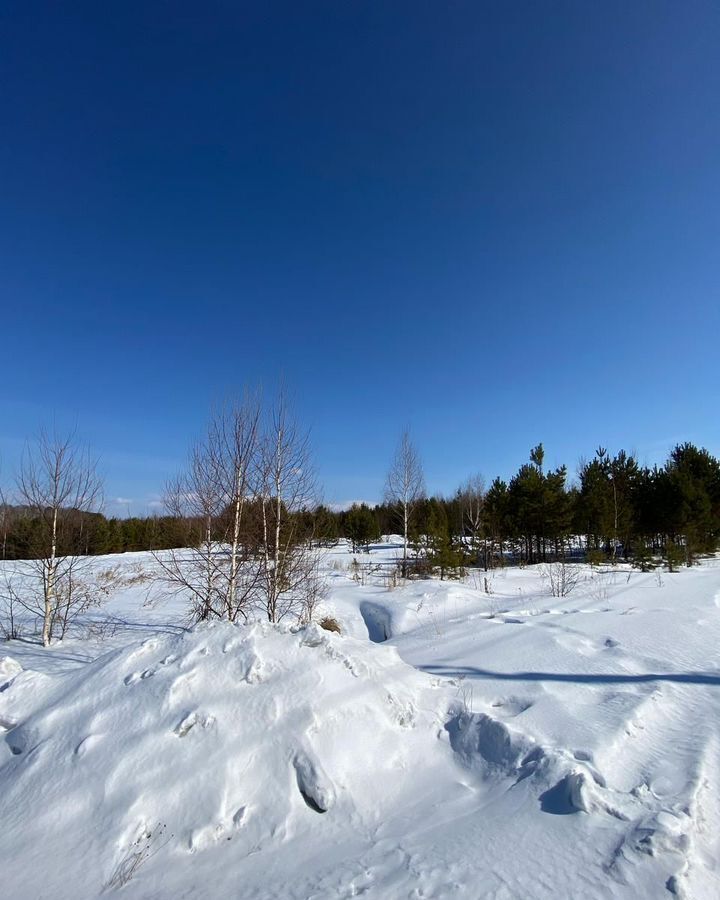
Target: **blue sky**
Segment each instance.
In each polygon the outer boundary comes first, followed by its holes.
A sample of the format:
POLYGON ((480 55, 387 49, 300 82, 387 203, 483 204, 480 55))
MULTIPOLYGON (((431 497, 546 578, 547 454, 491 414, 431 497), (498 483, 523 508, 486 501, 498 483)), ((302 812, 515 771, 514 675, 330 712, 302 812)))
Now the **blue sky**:
POLYGON ((180 466, 212 403, 251 383, 271 392, 281 376, 289 386, 300 418, 310 427, 326 501, 377 500, 400 429, 408 424, 424 459, 429 489, 449 492, 470 473, 511 475, 537 441, 545 443, 547 464, 575 464, 598 445, 636 450, 642 462, 660 461, 675 442, 688 439, 720 453, 717 348, 720 314, 720 8, 712 2, 390 3, 39 3, 23 0, 0 9, 0 293, 3 375, 0 397, 0 451, 7 482, 26 438, 46 423, 75 428, 102 458, 109 512, 152 510, 166 478, 180 466))

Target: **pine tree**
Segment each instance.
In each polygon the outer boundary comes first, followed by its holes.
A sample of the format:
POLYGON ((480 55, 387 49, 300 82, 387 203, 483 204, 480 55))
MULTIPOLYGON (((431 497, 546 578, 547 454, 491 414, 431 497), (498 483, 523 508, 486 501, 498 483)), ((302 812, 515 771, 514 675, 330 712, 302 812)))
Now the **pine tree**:
POLYGON ((368 552, 370 542, 379 538, 379 531, 374 514, 366 504, 354 504, 347 513, 345 526, 347 537, 351 540, 353 552, 358 552, 363 545, 368 552))

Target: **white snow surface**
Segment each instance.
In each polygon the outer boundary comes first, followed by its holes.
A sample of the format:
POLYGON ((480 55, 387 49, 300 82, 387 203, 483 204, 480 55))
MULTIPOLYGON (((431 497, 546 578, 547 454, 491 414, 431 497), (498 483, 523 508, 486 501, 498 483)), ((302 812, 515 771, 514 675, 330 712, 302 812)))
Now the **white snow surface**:
POLYGON ((91 898, 116 894, 130 898, 505 898, 712 898, 720 896, 720 559, 673 574, 640 573, 620 565, 602 572, 582 566, 580 583, 567 598, 551 597, 540 567, 479 572, 460 583, 426 579, 387 589, 398 542, 391 539, 354 558, 346 544, 321 554, 330 589, 322 611, 341 621, 342 636, 314 626, 205 624, 186 629, 183 597, 152 603, 152 583, 136 576, 154 570, 149 553, 96 559, 98 569, 116 565, 130 576, 73 636, 45 650, 31 640, 0 644, 0 894, 16 900, 91 898))

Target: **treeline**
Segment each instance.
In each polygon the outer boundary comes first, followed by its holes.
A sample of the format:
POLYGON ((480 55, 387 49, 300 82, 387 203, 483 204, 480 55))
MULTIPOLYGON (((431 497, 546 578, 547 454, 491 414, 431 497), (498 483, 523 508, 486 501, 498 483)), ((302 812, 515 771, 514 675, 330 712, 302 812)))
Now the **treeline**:
MULTIPOLYGON (((58 533, 57 554, 61 556, 78 553, 90 556, 131 552, 178 549, 195 545, 205 536, 206 524, 200 517, 163 515, 124 518, 108 517, 96 512, 83 512, 75 515, 69 510, 58 533)), ((43 550, 45 535, 45 519, 29 508, 8 505, 0 508, 0 559, 19 560, 36 558, 43 550)), ((320 527, 323 542, 338 539, 340 535, 332 513, 319 506, 316 510, 304 510, 295 515, 299 532, 305 540, 311 541, 320 527), (333 518, 332 524, 325 520, 325 515, 333 518)), ((257 502, 246 507, 247 520, 252 523, 244 531, 245 540, 256 545, 260 542, 262 522, 257 502)), ((226 516, 219 515, 212 522, 211 540, 223 541, 227 533, 226 516)))
MULTIPOLYGON (((189 522, 170 516, 107 518, 102 513, 84 512, 65 521, 59 536, 58 551, 59 555, 81 552, 86 555, 98 555, 157 549, 178 548, 185 545, 191 531, 189 522)), ((10 560, 33 558, 36 554, 43 535, 44 525, 43 519, 28 508, 15 506, 6 506, 0 513, 1 542, 0 557, 10 560)))
MULTIPOLYGON (((487 489, 478 477, 467 482, 451 497, 418 497, 411 509, 409 535, 414 548, 450 565, 477 563, 489 568, 509 559, 530 564, 581 555, 597 562, 603 559, 632 559, 643 564, 654 555, 663 554, 674 564, 681 560, 690 565, 698 555, 715 551, 720 537, 720 462, 707 451, 686 443, 675 446, 664 466, 642 467, 634 456, 622 451, 613 456, 600 447, 591 460, 580 463, 576 483, 569 486, 566 466, 545 470, 543 445, 532 448, 529 459, 509 481, 495 478, 487 489)), ((361 504, 339 513, 321 510, 321 520, 331 536, 347 537, 357 550, 398 528, 397 504, 385 503, 371 507, 361 504)))
MULTIPOLYGON (((575 482, 569 486, 566 466, 545 470, 543 445, 533 448, 528 460, 508 482, 497 477, 487 486, 476 476, 450 496, 419 496, 408 508, 409 541, 415 557, 432 558, 438 567, 477 564, 489 568, 509 560, 529 564, 582 554, 593 560, 627 558, 642 562, 657 554, 690 564, 698 555, 715 551, 720 537, 720 462, 706 450, 687 443, 676 445, 663 466, 642 467, 634 456, 621 450, 613 456, 600 447, 591 460, 580 463, 575 482)), ((89 555, 177 548, 196 545, 205 526, 201 519, 190 516, 107 518, 99 512, 67 517, 59 539, 58 554, 81 551, 89 555)), ((338 512, 323 505, 292 512, 298 537, 324 545, 346 537, 357 552, 386 534, 402 532, 398 503, 389 501, 373 506, 359 504, 338 512)), ((26 559, 33 556, 43 527, 42 518, 25 508, 5 505, 0 511, 1 556, 6 559, 26 559)), ((214 537, 221 540, 227 529, 221 517, 217 518, 214 537)), ((260 523, 259 511, 248 506, 247 521, 260 523)))

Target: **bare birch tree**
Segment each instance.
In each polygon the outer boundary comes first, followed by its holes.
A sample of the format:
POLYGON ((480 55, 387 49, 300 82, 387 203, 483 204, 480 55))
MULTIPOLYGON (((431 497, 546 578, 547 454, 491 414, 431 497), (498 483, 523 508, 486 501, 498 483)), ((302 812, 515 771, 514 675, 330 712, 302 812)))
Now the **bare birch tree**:
POLYGON ((74 617, 97 601, 97 596, 82 575, 88 561, 79 555, 83 548, 76 542, 82 539, 82 522, 85 514, 99 510, 102 500, 102 485, 89 451, 78 447, 72 435, 65 437, 42 430, 36 444, 25 451, 17 481, 18 500, 37 521, 38 527, 34 532, 33 558, 22 562, 18 570, 21 576, 20 586, 14 590, 17 602, 27 611, 38 616, 42 622, 42 642, 46 647, 55 636, 62 637, 74 617))
MULTIPOLYGON (((460 490, 463 530, 469 536, 471 546, 479 562, 481 543, 485 493, 485 484, 481 475, 475 474, 468 479, 460 490)), ((488 569, 487 546, 484 546, 484 569, 488 569)))
POLYGON ((7 553, 7 545, 8 529, 10 521, 10 509, 5 494, 0 484, 0 559, 5 560, 7 553))
POLYGON ((164 503, 170 514, 195 525, 186 549, 155 552, 160 578, 171 592, 182 591, 191 596, 191 618, 196 621, 213 617, 245 622, 256 612, 277 623, 291 614, 299 621, 309 621, 324 591, 311 538, 303 530, 300 515, 317 497, 308 439, 290 414, 283 394, 264 420, 258 398, 247 395, 241 403, 226 407, 212 417, 205 437, 193 449, 187 471, 168 486, 164 503))
POLYGON ((223 603, 221 560, 216 552, 215 527, 224 509, 220 480, 215 469, 215 452, 211 445, 212 433, 192 447, 186 471, 167 483, 162 501, 168 514, 185 522, 187 527, 187 548, 153 552, 160 575, 159 580, 165 584, 170 594, 181 590, 189 596, 190 616, 193 621, 202 621, 216 616, 223 603))
POLYGON ((225 498, 227 519, 223 533, 224 543, 227 548, 228 562, 223 615, 230 621, 247 620, 259 575, 257 567, 254 563, 252 542, 245 527, 246 511, 252 500, 252 480, 255 474, 258 450, 260 409, 258 399, 247 395, 242 403, 225 409, 216 422, 216 439, 214 443, 219 451, 217 468, 225 498))
POLYGON ((402 434, 400 441, 387 476, 385 491, 385 500, 397 509, 403 530, 403 547, 402 576, 407 577, 408 538, 410 522, 416 506, 425 495, 425 484, 422 466, 418 453, 410 438, 407 428, 402 434))
POLYGON ((266 423, 260 454, 257 485, 262 521, 262 539, 260 587, 264 608, 269 622, 278 622, 289 615, 306 620, 317 603, 321 588, 316 557, 308 537, 299 533, 298 513, 311 505, 317 498, 316 480, 312 466, 308 434, 298 424, 290 413, 285 395, 281 393, 266 423))
POLYGON ((205 437, 192 448, 187 471, 168 484, 163 502, 169 513, 191 523, 187 548, 154 553, 163 580, 170 590, 184 590, 191 597, 191 616, 196 621, 212 618, 247 621, 258 578, 257 565, 253 564, 249 542, 243 532, 246 510, 252 499, 251 478, 255 471, 258 446, 259 404, 247 396, 242 403, 226 406, 211 418, 205 437))

